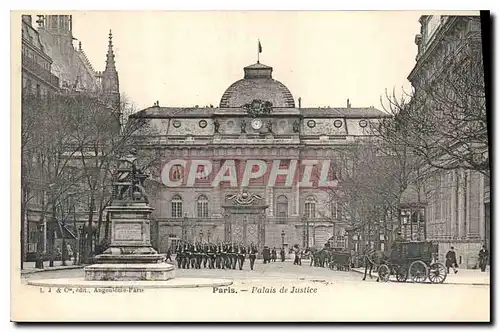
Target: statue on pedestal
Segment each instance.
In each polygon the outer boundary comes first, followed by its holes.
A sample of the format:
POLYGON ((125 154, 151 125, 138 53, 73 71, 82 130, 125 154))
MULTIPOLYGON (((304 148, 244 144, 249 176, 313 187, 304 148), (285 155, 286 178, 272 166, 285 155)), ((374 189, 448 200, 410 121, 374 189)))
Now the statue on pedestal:
POLYGON ((148 176, 144 173, 144 169, 139 169, 136 162, 137 158, 137 152, 135 148, 132 148, 128 153, 128 154, 120 158, 118 168, 115 175, 114 189, 113 196, 113 200, 126 201, 135 201, 149 203, 148 196, 144 188, 144 181, 148 176))

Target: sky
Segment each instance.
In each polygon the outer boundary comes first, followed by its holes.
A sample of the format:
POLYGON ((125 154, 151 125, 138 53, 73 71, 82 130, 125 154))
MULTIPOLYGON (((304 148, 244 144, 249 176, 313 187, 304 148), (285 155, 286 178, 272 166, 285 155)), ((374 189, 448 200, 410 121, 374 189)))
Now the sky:
POLYGON ((413 41, 420 29, 419 18, 423 12, 403 11, 384 12, 272 11, 221 12, 213 11, 200 12, 134 11, 87 12, 73 12, 73 35, 80 41, 85 52, 96 70, 104 70, 109 30, 112 30, 116 64, 120 81, 120 90, 140 109, 151 106, 158 100, 161 106, 218 105, 226 87, 243 77, 243 67, 257 62, 257 44, 259 39, 263 48, 259 62, 273 67, 273 77, 288 86, 296 102, 299 96, 302 100, 302 107, 315 107, 320 106, 345 107, 348 97, 352 107, 381 107, 380 100, 386 90, 399 92, 411 89, 407 77, 414 65, 417 48, 413 41))

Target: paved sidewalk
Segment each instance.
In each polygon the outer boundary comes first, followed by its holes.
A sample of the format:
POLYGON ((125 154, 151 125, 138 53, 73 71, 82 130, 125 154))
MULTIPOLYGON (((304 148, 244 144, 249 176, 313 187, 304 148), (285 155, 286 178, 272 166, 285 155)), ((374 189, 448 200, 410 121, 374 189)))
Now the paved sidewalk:
MULTIPOLYGON (((443 284, 471 285, 490 285, 490 275, 489 268, 486 272, 482 272, 478 269, 460 269, 456 275, 451 270, 443 284)), ((364 268, 358 268, 350 270, 359 273, 364 274, 364 268)), ((376 279, 377 273, 372 272, 372 276, 376 279)), ((390 281, 395 280, 395 279, 392 275, 390 281)))
POLYGON ((23 266, 24 267, 20 274, 28 274, 46 271, 73 269, 81 268, 84 266, 79 265, 75 265, 74 266, 73 261, 66 261, 66 266, 62 266, 62 261, 54 261, 54 265, 53 267, 49 267, 49 261, 44 261, 44 268, 42 269, 35 268, 35 262, 25 262, 24 261, 23 266))

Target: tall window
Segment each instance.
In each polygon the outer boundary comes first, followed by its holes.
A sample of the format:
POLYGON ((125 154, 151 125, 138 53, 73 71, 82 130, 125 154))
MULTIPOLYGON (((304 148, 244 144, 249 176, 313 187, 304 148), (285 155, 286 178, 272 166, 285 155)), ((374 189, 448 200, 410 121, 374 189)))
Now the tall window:
POLYGON ((181 196, 177 195, 174 195, 171 202, 172 206, 172 217, 177 218, 179 218, 183 216, 182 209, 182 200, 181 196))
POLYGON ((277 197, 276 204, 276 215, 278 218, 278 222, 281 223, 285 223, 288 216, 288 201, 286 196, 280 195, 282 196, 277 197))
POLYGON ((343 233, 339 232, 338 232, 336 236, 336 247, 339 248, 345 248, 345 237, 343 233))
POLYGON ((314 218, 315 216, 316 201, 314 197, 311 196, 306 199, 305 204, 304 214, 306 218, 314 218))
POLYGON ((200 195, 197 200, 197 216, 200 218, 208 218, 208 199, 206 196, 202 195, 200 195))
POLYGON ((331 209, 332 218, 335 219, 342 219, 343 217, 343 207, 342 203, 338 202, 332 202, 331 205, 332 211, 331 209))

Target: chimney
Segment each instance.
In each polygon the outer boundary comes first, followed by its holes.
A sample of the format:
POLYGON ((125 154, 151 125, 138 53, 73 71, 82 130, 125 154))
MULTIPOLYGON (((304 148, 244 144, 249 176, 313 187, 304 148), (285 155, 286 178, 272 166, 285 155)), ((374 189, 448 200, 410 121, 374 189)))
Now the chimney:
POLYGON ((301 107, 301 97, 299 97, 298 100, 298 106, 300 110, 301 107))
POLYGON ((32 16, 30 15, 22 15, 22 21, 23 21, 30 25, 31 27, 32 23, 32 16))
POLYGON ((351 108, 351 106, 349 98, 347 100, 347 108, 351 108))

